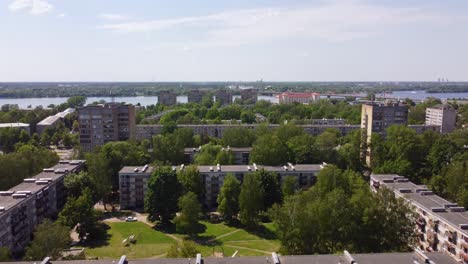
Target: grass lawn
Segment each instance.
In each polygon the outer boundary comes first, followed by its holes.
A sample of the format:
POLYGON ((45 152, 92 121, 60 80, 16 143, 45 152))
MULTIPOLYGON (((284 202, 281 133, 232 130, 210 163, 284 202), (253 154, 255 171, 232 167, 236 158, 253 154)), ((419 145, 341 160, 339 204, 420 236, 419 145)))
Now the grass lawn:
POLYGON ((86 253, 87 257, 109 258, 115 259, 126 254, 128 258, 133 259, 157 257, 163 257, 171 245, 176 242, 173 237, 180 239, 190 239, 194 241, 198 244, 199 251, 206 257, 221 253, 225 256, 231 256, 236 251, 238 251, 238 256, 266 256, 274 251, 278 251, 280 243, 276 240, 272 231, 273 227, 269 224, 264 224, 264 228, 259 228, 259 232, 255 234, 242 229, 228 226, 222 223, 215 224, 203 221, 199 222, 204 226, 204 232, 193 238, 189 238, 185 235, 174 233, 166 234, 162 231, 154 229, 142 222, 106 222, 107 230, 107 236, 86 246, 86 253), (128 246, 123 246, 122 241, 130 235, 136 235, 137 242, 128 246))
POLYGON ((148 258, 160 255, 166 253, 168 249, 174 241, 163 233, 152 229, 146 224, 139 222, 117 222, 113 223, 105 223, 110 227, 107 231, 108 237, 101 241, 96 241, 93 245, 89 245, 86 250, 86 254, 88 257, 111 258, 118 258, 122 255, 127 255, 127 257, 132 259, 141 258, 148 258), (122 241, 130 235, 136 235, 137 242, 128 246, 123 246, 122 241))

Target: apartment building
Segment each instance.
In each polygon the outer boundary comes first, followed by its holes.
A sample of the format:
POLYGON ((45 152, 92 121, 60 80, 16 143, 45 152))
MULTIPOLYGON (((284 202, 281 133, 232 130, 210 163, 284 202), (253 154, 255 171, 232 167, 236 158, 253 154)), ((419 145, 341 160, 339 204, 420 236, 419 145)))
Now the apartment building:
POLYGON ((3 129, 11 128, 15 129, 24 130, 28 132, 28 134, 31 134, 30 127, 30 125, 25 123, 0 123, 0 130, 3 129))
POLYGON ((120 202, 120 208, 123 209, 144 208, 144 200, 147 189, 147 182, 153 172, 153 167, 146 165, 141 167, 129 166, 122 168, 119 172, 119 180, 120 202))
MULTIPOLYGON (((373 103, 367 103, 362 105, 361 118, 361 129, 363 141, 368 145, 370 144, 372 134, 379 134, 385 137, 387 128, 393 125, 407 125, 408 115, 408 106, 395 102, 388 101, 383 104, 373 103)), ((371 161, 371 157, 370 148, 367 148, 365 155, 367 164, 370 165, 371 161)))
POLYGON ((80 142, 83 151, 92 151, 97 146, 101 146, 108 142, 126 140, 134 138, 136 133, 135 116, 135 107, 132 105, 117 103, 105 103, 107 104, 95 105, 89 105, 78 109, 78 121, 80 125, 80 142))
MULTIPOLYGON (((178 128, 187 128, 191 129, 195 135, 204 135, 212 137, 216 137, 221 138, 226 130, 228 129, 240 127, 253 130, 257 128, 258 124, 203 124, 197 125, 185 124, 187 125, 181 124, 183 125, 177 125, 178 128)), ((342 135, 346 135, 352 131, 360 128, 360 125, 351 125, 346 124, 342 125, 297 125, 303 128, 305 132, 314 135, 318 135, 322 133, 326 130, 331 128, 333 129, 337 129, 342 135)), ((151 139, 152 136, 160 134, 162 130, 163 125, 136 125, 136 137, 138 140, 147 139, 151 139)), ((281 126, 278 124, 268 124, 269 129, 276 129, 281 126)))
POLYGON ((444 134, 449 133, 455 130, 456 124, 456 117, 457 113, 453 108, 447 105, 439 105, 439 106, 428 108, 426 110, 426 118, 425 125, 434 125, 440 127, 440 132, 444 134))
MULTIPOLYGON (((241 256, 238 254, 234 257, 227 256, 223 257, 203 257, 201 253, 186 259, 180 258, 159 258, 136 260, 128 259, 125 255, 117 259, 84 260, 76 261, 52 261, 48 258, 44 259, 40 264, 76 264, 80 263, 85 264, 156 264, 180 264, 182 263, 193 264, 285 264, 378 264, 457 264, 457 262, 444 254, 436 252, 426 253, 417 250, 413 252, 397 253, 376 253, 358 254, 350 253, 345 250, 344 252, 331 255, 279 255, 274 252, 267 256, 241 256)), ((34 262, 28 262, 34 264, 39 263, 38 261, 34 262)), ((22 264, 29 264, 25 260, 22 264)))
POLYGON ((201 103, 204 96, 205 96, 206 92, 206 91, 195 89, 188 91, 187 99, 188 103, 201 103))
POLYGON ((279 103, 282 104, 291 104, 293 103, 308 104, 312 102, 316 101, 320 99, 320 94, 316 93, 309 93, 311 92, 305 93, 298 93, 286 92, 279 95, 278 94, 279 103))
POLYGON ((310 119, 310 123, 313 125, 346 125, 346 120, 345 120, 341 118, 329 119, 324 118, 322 119, 310 119))
MULTIPOLYGON (((312 186, 316 181, 316 177, 318 173, 323 167, 323 165, 311 164, 300 164, 294 165, 289 163, 284 166, 265 166, 253 164, 254 165, 238 165, 196 166, 202 176, 205 189, 204 203, 207 208, 212 209, 216 209, 217 205, 217 197, 227 174, 233 174, 238 180, 242 182, 243 178, 246 174, 255 172, 263 169, 267 171, 276 173, 281 183, 285 176, 297 176, 298 188, 302 188, 312 186)), ((143 204, 142 202, 146 193, 147 182, 151 175, 153 169, 150 167, 146 167, 146 170, 136 167, 124 167, 119 174, 119 180, 120 192, 125 194, 120 196, 121 208, 142 208, 143 204), (140 201, 139 205, 136 201, 140 201)), ((182 165, 178 167, 173 167, 174 171, 184 170, 186 166, 182 165)))
POLYGON ((222 89, 221 90, 217 90, 215 93, 215 101, 221 103, 221 105, 232 104, 233 100, 232 92, 230 90, 222 89))
POLYGON ((250 104, 254 104, 257 102, 258 96, 258 92, 256 89, 252 89, 248 88, 250 89, 242 89, 240 92, 241 96, 241 100, 250 104))
POLYGON ((6 191, 0 191, 0 247, 7 247, 14 253, 21 252, 26 247, 30 240, 35 227, 39 224, 46 218, 54 218, 64 205, 66 198, 66 194, 63 183, 65 177, 69 174, 79 172, 85 164, 84 160, 63 160, 51 168, 46 168, 40 173, 30 178, 25 179, 22 183, 6 191))
POLYGON ((160 91, 158 94, 158 104, 169 106, 175 105, 177 102, 177 95, 175 92, 164 90, 165 91, 160 91))
MULTIPOLYGON (((234 165, 245 165, 249 164, 250 152, 251 154, 252 148, 250 147, 239 148, 237 147, 229 147, 229 146, 221 149, 221 151, 229 152, 233 154, 234 158, 234 165)), ((202 146, 197 147, 199 148, 185 148, 184 150, 185 162, 189 164, 190 164, 194 163, 194 159, 196 154, 200 152, 202 150, 202 146)))
POLYGON ((468 263, 468 213, 465 208, 450 202, 434 194, 423 185, 417 185, 411 182, 405 177, 397 175, 371 175, 370 185, 372 189, 376 191, 384 187, 393 191, 396 197, 402 198, 410 204, 418 215, 415 225, 419 236, 418 247, 422 250, 429 252, 443 252, 450 256, 459 263, 468 263))
POLYGON ((36 131, 40 136, 48 127, 53 128, 59 124, 57 123, 60 123, 62 119, 60 116, 54 115, 53 116, 49 116, 38 123, 37 123, 36 127, 36 131))

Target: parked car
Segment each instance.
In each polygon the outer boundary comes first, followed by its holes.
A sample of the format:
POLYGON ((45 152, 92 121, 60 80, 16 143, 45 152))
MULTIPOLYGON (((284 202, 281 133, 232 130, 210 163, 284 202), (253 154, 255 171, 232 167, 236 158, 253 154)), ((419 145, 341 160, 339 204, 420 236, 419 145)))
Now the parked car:
POLYGON ((126 222, 134 222, 138 221, 136 217, 130 216, 126 218, 126 222))

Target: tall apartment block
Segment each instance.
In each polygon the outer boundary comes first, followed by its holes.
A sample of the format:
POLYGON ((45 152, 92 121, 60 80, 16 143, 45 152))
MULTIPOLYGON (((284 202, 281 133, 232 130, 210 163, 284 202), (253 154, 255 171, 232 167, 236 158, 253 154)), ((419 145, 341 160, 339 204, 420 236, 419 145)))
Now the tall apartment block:
MULTIPOLYGON (((361 118, 361 129, 362 133, 363 143, 365 142, 368 146, 371 141, 372 134, 379 134, 385 137, 387 128, 393 125, 407 125, 408 115, 408 106, 397 103, 389 102, 384 103, 386 104, 381 104, 371 103, 362 105, 361 118)), ((370 150, 368 147, 365 154, 367 164, 370 165, 371 159, 371 155, 370 150)))
POLYGON ((188 91, 188 95, 187 97, 188 103, 201 103, 204 95, 206 94, 206 92, 201 90, 195 89, 188 91))
POLYGON ((381 188, 387 188, 393 191, 396 197, 402 198, 408 202, 417 214, 415 226, 418 234, 418 247, 422 250, 429 252, 442 252, 450 256, 459 263, 468 263, 468 212, 466 212, 464 207, 459 206, 455 203, 452 203, 434 194, 423 185, 419 185, 409 182, 407 178, 397 175, 371 175, 370 185, 373 190, 377 191, 381 188))
POLYGON ((426 110, 426 118, 425 125, 435 125, 440 126, 440 132, 444 134, 449 133, 455 130, 456 120, 456 116, 457 114, 455 110, 447 105, 440 105, 440 106, 428 108, 426 110))
POLYGON ((158 95, 158 103, 164 105, 168 106, 175 105, 177 102, 177 94, 171 91, 164 90, 166 91, 160 91, 158 95))
POLYGON ((250 104, 254 104, 257 102, 258 96, 258 91, 255 89, 244 89, 240 91, 241 95, 241 100, 250 104))
POLYGON ((45 218, 54 218, 63 207, 66 201, 66 192, 64 188, 64 178, 71 173, 76 173, 80 171, 84 165, 85 160, 77 160, 69 161, 63 160, 51 168, 47 168, 37 175, 30 178, 24 179, 22 183, 6 191, 0 191, 0 247, 7 247, 14 253, 22 252, 28 244, 34 231, 36 226, 42 222, 45 218))
MULTIPOLYGON (((276 173, 281 183, 285 176, 292 176, 297 177, 298 188, 308 187, 314 184, 316 180, 316 176, 323 167, 323 165, 317 164, 300 164, 294 165, 290 163, 284 166, 276 166, 248 165, 198 166, 198 170, 202 176, 205 189, 204 203, 207 208, 214 209, 217 207, 217 197, 227 174, 233 174, 238 180, 242 182, 243 178, 246 174, 254 172, 263 169, 267 171, 276 173)), ((137 167, 124 167, 119 173, 119 184, 121 196, 121 208, 125 209, 142 208, 145 194, 147 189, 146 184, 152 173, 152 168, 146 166, 141 168, 137 167)), ((173 171, 182 170, 186 167, 182 165, 178 167, 173 167, 173 171)))
POLYGON ((221 104, 222 105, 231 104, 233 100, 232 94, 230 90, 227 90, 223 89, 221 90, 217 90, 215 93, 215 98, 216 102, 220 102, 221 104))
POLYGON ((95 105, 89 105, 78 109, 78 119, 80 126, 80 141, 83 151, 92 151, 97 146, 101 146, 108 142, 126 140, 134 138, 136 133, 135 114, 135 107, 132 105, 116 103, 105 103, 107 104, 95 105))

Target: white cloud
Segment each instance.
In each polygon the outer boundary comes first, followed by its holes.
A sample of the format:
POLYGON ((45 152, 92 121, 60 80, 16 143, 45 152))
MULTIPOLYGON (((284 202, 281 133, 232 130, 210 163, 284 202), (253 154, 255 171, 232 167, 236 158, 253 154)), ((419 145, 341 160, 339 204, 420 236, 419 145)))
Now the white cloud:
POLYGON ((14 12, 23 10, 27 10, 30 14, 35 15, 39 15, 47 13, 52 11, 54 7, 46 0, 13 0, 8 7, 10 11, 14 12))
POLYGON ((121 14, 103 13, 105 14, 100 14, 98 17, 101 19, 111 21, 118 21, 130 19, 129 18, 127 15, 121 14))
POLYGON ((381 33, 391 27, 414 24, 425 25, 429 23, 440 23, 447 19, 442 15, 438 15, 435 11, 419 8, 403 8, 379 6, 357 1, 331 1, 321 5, 296 7, 266 8, 237 10, 202 16, 196 16, 157 20, 108 23, 98 26, 98 28, 124 33, 155 32, 176 27, 194 29, 200 36, 198 40, 188 40, 191 47, 202 46, 236 46, 255 42, 268 41, 280 39, 287 40, 291 37, 296 37, 306 39, 322 39, 330 41, 343 41, 358 38, 362 38, 381 33))
POLYGON ((61 13, 57 15, 58 18, 62 18, 66 17, 66 14, 65 13, 61 13))

